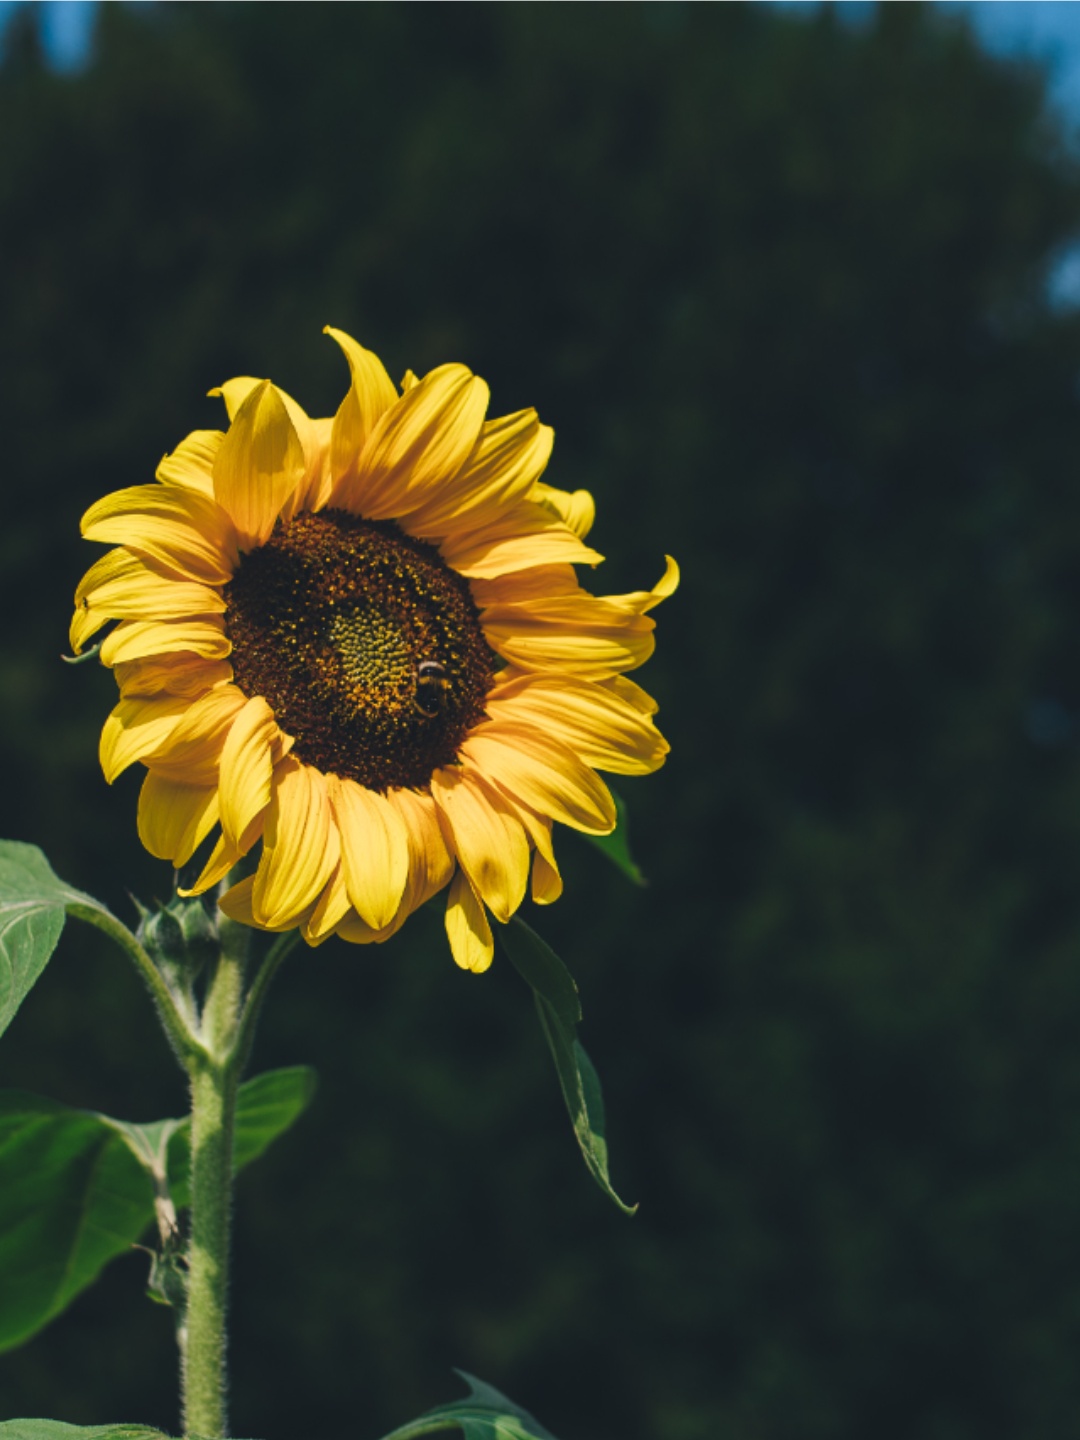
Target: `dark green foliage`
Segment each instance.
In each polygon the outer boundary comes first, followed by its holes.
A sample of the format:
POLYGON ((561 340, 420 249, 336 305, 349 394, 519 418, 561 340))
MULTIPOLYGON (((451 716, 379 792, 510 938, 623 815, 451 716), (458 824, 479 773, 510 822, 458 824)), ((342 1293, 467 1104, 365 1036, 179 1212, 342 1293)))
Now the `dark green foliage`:
POLYGON ((582 1017, 577 988, 567 969, 548 944, 517 915, 501 932, 503 947, 520 974, 531 987, 540 1025, 553 1059, 560 1087, 585 1164, 602 1191, 625 1213, 632 1216, 638 1207, 625 1204, 614 1190, 610 1181, 605 1116, 600 1082, 593 1065, 577 1037, 577 1027, 582 1017))
MULTIPOLYGON (((154 1177, 168 1175, 168 1191, 178 1210, 190 1205, 190 1118, 135 1125, 18 1090, 0 1090, 0 1275, 0 1351, 20 1345, 68 1307, 110 1261, 132 1250, 154 1220, 154 1177)), ((256 1158, 304 1111, 314 1092, 314 1073, 305 1067, 291 1067, 259 1075, 241 1085, 237 1104, 234 1168, 237 1172, 256 1158)))
MULTIPOLYGON (((5 832, 42 845, 59 872, 126 915, 124 888, 167 899, 171 881, 135 843, 135 777, 104 789, 92 750, 115 687, 98 667, 61 667, 70 593, 95 551, 75 539, 78 512, 107 489, 147 480, 164 449, 223 413, 203 392, 232 373, 269 374, 318 414, 336 406, 347 376, 322 324, 347 328, 401 371, 462 359, 491 381, 496 414, 534 403, 559 432, 551 478, 596 492, 602 589, 652 584, 668 550, 683 564, 684 587, 658 610, 659 651, 644 673, 674 750, 664 773, 623 785, 649 890, 636 891, 585 843, 561 836, 567 896, 531 918, 580 980, 625 1188, 642 1206, 628 1224, 580 1173, 523 988, 505 963, 480 980, 454 973, 436 917, 417 919, 384 950, 325 948, 290 959, 260 1037, 260 1065, 314 1061, 324 1077, 319 1106, 239 1187, 232 1382, 237 1432, 271 1439, 387 1431, 445 1394, 446 1365, 460 1362, 542 1413, 558 1436, 651 1440, 1059 1440, 1080 1413, 1080 1046, 1080 667, 1080 323, 1044 303, 1046 269, 1080 220, 1080 181, 1033 78, 987 59, 930 6, 883 6, 865 31, 750 6, 212 5, 103 8, 99 60, 84 77, 60 81, 21 58, 0 79, 0 431, 5 447, 0 573, 7 624, 1 658, 5 832)), ((0 1046, 2 1082, 137 1118, 178 1112, 180 1091, 139 982, 81 932, 69 934, 0 1046)), ((169 1317, 138 1298, 146 1275, 137 1256, 0 1369, 0 1414, 52 1413, 85 1425, 119 1413, 175 1429, 169 1317)))

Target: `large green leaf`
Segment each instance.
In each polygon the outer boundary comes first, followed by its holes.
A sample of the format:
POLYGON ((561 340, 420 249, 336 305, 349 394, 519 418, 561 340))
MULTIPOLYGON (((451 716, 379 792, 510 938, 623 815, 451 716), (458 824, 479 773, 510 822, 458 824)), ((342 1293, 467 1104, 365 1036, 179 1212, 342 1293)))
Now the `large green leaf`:
POLYGON ((68 912, 74 908, 104 911, 104 907, 91 897, 68 886, 55 875, 42 852, 36 846, 12 841, 0 841, 0 1035, 6 1029, 24 999, 39 977, 57 945, 68 912))
POLYGON ((162 1432, 139 1425, 119 1424, 90 1427, 81 1427, 46 1419, 16 1419, 0 1423, 0 1440, 169 1440, 162 1432))
POLYGON ((575 1035, 581 1014, 576 984, 560 958, 524 921, 517 917, 498 931, 512 962, 533 990, 540 1021, 554 1060, 560 1085, 586 1165, 601 1189, 627 1214, 633 1214, 638 1207, 626 1205, 612 1187, 609 1174, 603 1102, 599 1080, 592 1063, 575 1035))
POLYGON ((648 882, 632 856, 629 844, 629 825, 627 807, 621 797, 612 789, 611 793, 616 807, 617 819, 615 829, 607 835, 582 834, 584 838, 594 845, 634 884, 640 887, 646 887, 648 882))
POLYGON ((469 1397, 433 1409, 387 1435, 382 1440, 411 1440, 443 1430, 459 1428, 466 1440, 555 1440, 551 1433, 530 1414, 493 1387, 460 1370, 456 1370, 469 1387, 469 1397))
MULTIPOLYGON (((174 1200, 179 1209, 190 1202, 187 1175, 189 1161, 188 1120, 167 1120, 139 1126, 18 1091, 0 1091, 0 1332, 0 1351, 21 1344, 57 1315, 97 1277, 104 1265, 135 1243, 154 1217, 154 1186, 166 1165, 174 1200)), ((234 1163, 237 1170, 256 1158, 304 1110, 314 1090, 314 1073, 303 1066, 257 1076, 239 1089, 234 1163)))

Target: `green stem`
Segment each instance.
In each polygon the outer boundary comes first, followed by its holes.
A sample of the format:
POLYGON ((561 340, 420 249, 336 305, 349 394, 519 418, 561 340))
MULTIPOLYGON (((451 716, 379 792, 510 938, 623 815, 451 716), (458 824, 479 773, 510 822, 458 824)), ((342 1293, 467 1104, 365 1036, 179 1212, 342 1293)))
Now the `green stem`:
POLYGON ((69 914, 97 928, 112 939, 129 957, 149 987, 168 1039, 181 1064, 187 1069, 202 1055, 203 1050, 198 1038, 193 1034, 187 1017, 183 1014, 178 999, 134 934, 120 921, 103 908, 72 904, 67 907, 69 914))
POLYGON ((268 989, 280 966, 300 941, 300 930, 293 930, 280 935, 265 956, 245 999, 239 1020, 236 1047, 236 1061, 238 1073, 242 1073, 247 1061, 253 1041, 255 1030, 268 989))
POLYGON ((238 1078, 237 1043, 243 988, 243 957, 222 951, 207 993, 201 1028, 204 1051, 189 1067, 192 1099, 191 1218, 186 1315, 182 1341, 183 1422, 185 1434, 217 1440, 228 1433, 226 1400, 227 1296, 230 1237, 233 1145, 238 1078))

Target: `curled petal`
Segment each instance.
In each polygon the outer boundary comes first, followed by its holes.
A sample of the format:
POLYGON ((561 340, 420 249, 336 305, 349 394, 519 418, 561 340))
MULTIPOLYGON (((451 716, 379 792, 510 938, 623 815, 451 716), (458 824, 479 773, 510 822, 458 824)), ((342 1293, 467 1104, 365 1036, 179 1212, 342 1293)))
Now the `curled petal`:
POLYGON ((591 493, 583 489, 569 492, 538 482, 530 492, 530 498, 548 509, 563 522, 582 540, 588 535, 595 521, 595 502, 591 493))
POLYGON ((560 898, 563 891, 563 882, 556 864, 538 850, 534 854, 532 875, 531 898, 535 904, 542 905, 553 903, 560 898))
POLYGON ((463 969, 477 973, 487 970, 493 958, 494 944, 491 929, 483 906, 466 873, 459 869, 454 878, 449 891, 445 919, 446 930, 454 960, 463 969))

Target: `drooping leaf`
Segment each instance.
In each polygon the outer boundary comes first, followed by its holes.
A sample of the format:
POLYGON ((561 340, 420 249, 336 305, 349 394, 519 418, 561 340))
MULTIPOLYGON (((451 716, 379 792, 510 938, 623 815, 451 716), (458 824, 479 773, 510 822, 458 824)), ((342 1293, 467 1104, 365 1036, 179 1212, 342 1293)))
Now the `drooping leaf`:
MULTIPOLYGON (((0 1351, 23 1343, 57 1315, 96 1278, 105 1264, 135 1244, 154 1218, 154 1192, 165 1162, 177 1209, 188 1204, 189 1120, 166 1120, 140 1126, 15 1090, 0 1093, 0 1351)), ((238 1170, 262 1153, 302 1112, 314 1091, 314 1073, 303 1066, 259 1075, 239 1088, 234 1168, 238 1170)))
POLYGON ((586 1165, 601 1189, 627 1214, 634 1214, 638 1206, 626 1206, 612 1187, 609 1174, 604 1112, 600 1083, 592 1063, 575 1035, 581 1014, 576 984, 558 955, 522 920, 516 917, 499 932, 510 959, 532 989, 544 1035, 553 1056, 560 1085, 586 1165))
POLYGON ((22 1343, 63 1310, 95 1278, 105 1264, 136 1241, 154 1214, 152 1182, 121 1136, 97 1115, 18 1091, 0 1092, 0 1323, 0 1351, 22 1343))
POLYGON ((583 837, 595 846, 634 884, 645 888, 649 883, 633 858, 629 845, 628 828, 629 824, 626 804, 615 791, 611 790, 617 813, 617 822, 614 830, 606 835, 585 834, 583 837))
POLYGON ((163 1432, 139 1425, 129 1424, 118 1424, 89 1427, 81 1427, 57 1421, 44 1419, 16 1419, 0 1423, 0 1440, 169 1440, 163 1432))
POLYGON ((67 913, 73 908, 106 909, 91 897, 68 886, 55 875, 42 852, 35 846, 15 841, 0 841, 0 1035, 7 1028, 22 1002, 43 971, 58 943, 67 913))
POLYGON ((555 1440, 554 1436, 529 1413, 493 1387, 461 1370, 455 1370, 469 1388, 469 1397, 436 1407, 387 1435, 382 1440, 410 1440, 442 1430, 459 1429, 466 1440, 555 1440))

